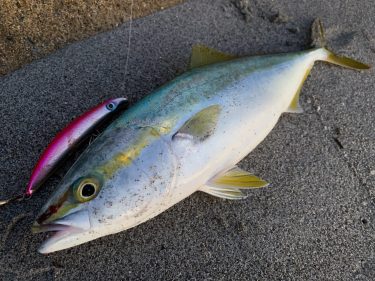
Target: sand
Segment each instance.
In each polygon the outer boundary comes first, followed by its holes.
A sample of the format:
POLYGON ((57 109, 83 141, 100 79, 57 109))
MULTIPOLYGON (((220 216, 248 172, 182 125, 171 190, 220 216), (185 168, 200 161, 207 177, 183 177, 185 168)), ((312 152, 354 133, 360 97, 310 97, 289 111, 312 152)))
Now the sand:
MULTIPOLYGON (((46 238, 44 234, 33 235, 29 230, 36 215, 71 164, 67 162, 62 171, 48 181, 44 189, 29 201, 0 208, 0 280, 306 280, 369 281, 375 279, 375 188, 375 119, 374 70, 361 73, 317 62, 302 91, 301 104, 305 111, 301 114, 285 114, 267 138, 240 163, 241 167, 269 181, 270 187, 248 192, 249 198, 241 201, 226 201, 198 192, 150 221, 130 230, 96 240, 83 245, 49 255, 42 255, 37 252, 38 245, 46 238)), ((374 6, 372 1, 351 2, 314 0, 310 1, 242 1, 240 6, 224 0, 194 0, 134 21, 130 54, 127 69, 129 23, 71 45, 0 78, 0 116, 2 121, 0 129, 0 192, 3 197, 11 196, 24 188, 39 154, 57 132, 75 116, 107 97, 128 96, 132 104, 186 69, 192 44, 200 43, 237 55, 267 54, 302 50, 308 46, 310 23, 317 17, 322 18, 327 30, 327 38, 331 49, 371 64, 375 62, 374 6)))
POLYGON ((36 59, 43 57, 52 52, 68 44, 100 32, 111 29, 130 19, 131 13, 131 3, 133 2, 132 18, 138 18, 182 2, 182 0, 155 0, 149 1, 133 0, 63 0, 59 1, 51 0, 46 0, 42 1, 36 0, 2 0, 0 6, 0 75, 8 73, 36 59))

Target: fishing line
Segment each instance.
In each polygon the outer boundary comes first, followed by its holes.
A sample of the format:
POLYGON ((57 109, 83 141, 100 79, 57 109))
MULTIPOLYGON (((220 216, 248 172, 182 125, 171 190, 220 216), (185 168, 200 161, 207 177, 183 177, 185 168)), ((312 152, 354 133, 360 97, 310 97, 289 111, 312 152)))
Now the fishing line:
MULTIPOLYGON (((134 0, 131 0, 130 11, 129 33, 128 38, 128 42, 127 55, 125 64, 124 81, 126 80, 126 76, 127 74, 129 61, 131 46, 132 31, 133 19, 133 12, 134 0)), ((31 197, 30 195, 23 193, 20 194, 9 199, 4 200, 0 200, 0 206, 9 204, 9 203, 17 201, 22 201, 31 197)), ((92 136, 89 141, 89 144, 91 144, 92 138, 92 136)))
POLYGON ((133 18, 133 10, 134 0, 131 0, 130 13, 129 33, 128 37, 128 41, 127 56, 126 58, 124 78, 126 79, 127 72, 128 68, 129 60, 131 45, 132 28, 133 18))

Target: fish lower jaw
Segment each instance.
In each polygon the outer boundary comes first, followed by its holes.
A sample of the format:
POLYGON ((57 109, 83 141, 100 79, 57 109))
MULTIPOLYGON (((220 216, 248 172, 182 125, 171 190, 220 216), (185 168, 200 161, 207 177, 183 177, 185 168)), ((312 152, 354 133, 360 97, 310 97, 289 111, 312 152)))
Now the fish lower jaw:
POLYGON ((39 247, 38 252, 42 254, 47 254, 58 251, 70 248, 100 237, 102 235, 94 235, 88 231, 83 231, 76 229, 69 228, 69 229, 57 231, 52 233, 39 247))
MULTIPOLYGON (((63 247, 63 243, 61 243, 64 238, 84 232, 85 230, 72 226, 52 223, 43 225, 34 224, 32 227, 32 233, 48 233, 47 237, 41 245, 37 252, 45 254, 64 249, 69 247, 63 247)), ((64 245, 68 246, 68 244, 64 245)))
POLYGON ((91 230, 91 225, 87 211, 81 210, 68 215, 59 219, 50 222, 46 222, 42 223, 35 222, 32 228, 32 233, 41 233, 48 232, 48 238, 43 242, 38 251, 44 254, 68 248, 85 242, 93 239, 87 239, 88 234, 91 230))

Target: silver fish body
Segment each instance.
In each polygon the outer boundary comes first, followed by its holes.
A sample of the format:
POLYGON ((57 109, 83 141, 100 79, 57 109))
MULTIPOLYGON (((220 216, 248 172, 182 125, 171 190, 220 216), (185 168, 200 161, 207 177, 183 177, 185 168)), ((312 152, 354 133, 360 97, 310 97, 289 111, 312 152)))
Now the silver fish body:
POLYGON ((190 70, 148 96, 124 113, 94 141, 71 168, 58 189, 44 207, 34 226, 35 231, 58 230, 39 249, 43 254, 71 247, 110 234, 131 228, 154 217, 198 190, 229 199, 243 199, 240 189, 263 186, 263 181, 236 168, 236 164, 257 146, 272 130, 283 112, 300 112, 296 98, 302 85, 315 61, 324 60, 355 68, 367 68, 362 64, 340 60, 324 48, 295 53, 242 58, 214 64, 190 70), (252 185, 249 181, 257 183, 252 185))

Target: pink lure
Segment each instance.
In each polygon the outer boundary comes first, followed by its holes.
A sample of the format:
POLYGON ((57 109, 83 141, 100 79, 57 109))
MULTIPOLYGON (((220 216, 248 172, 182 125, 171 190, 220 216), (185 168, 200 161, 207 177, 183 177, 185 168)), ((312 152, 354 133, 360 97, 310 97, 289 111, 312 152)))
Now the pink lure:
POLYGON ((10 200, 0 201, 0 205, 8 203, 8 202, 26 197, 30 197, 43 183, 58 165, 65 156, 70 153, 74 146, 78 145, 87 135, 90 132, 94 129, 105 119, 122 104, 127 100, 124 98, 117 98, 115 99, 109 99, 88 111, 75 119, 61 131, 57 134, 45 150, 34 168, 25 192, 24 194, 11 199, 10 200))

